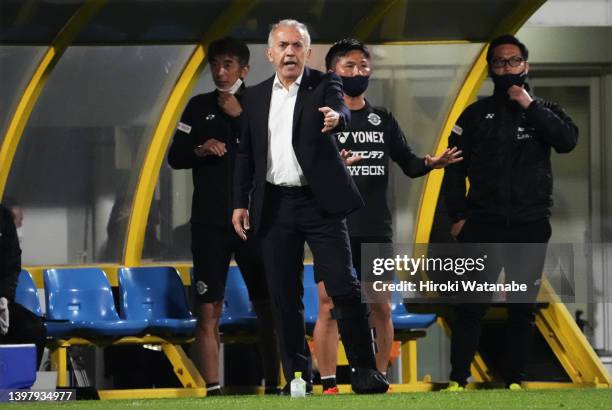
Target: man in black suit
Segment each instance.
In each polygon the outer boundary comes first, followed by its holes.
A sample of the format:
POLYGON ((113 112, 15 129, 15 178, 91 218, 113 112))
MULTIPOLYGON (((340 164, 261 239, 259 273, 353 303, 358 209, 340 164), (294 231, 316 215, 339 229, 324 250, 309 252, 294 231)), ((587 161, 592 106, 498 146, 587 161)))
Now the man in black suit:
POLYGON ((311 389, 311 358, 304 331, 302 274, 305 241, 313 252, 315 273, 324 281, 327 292, 333 300, 339 329, 352 370, 350 383, 356 393, 383 393, 388 389, 388 382, 376 368, 372 337, 369 329, 367 306, 361 303, 359 282, 352 272, 351 254, 345 218, 348 213, 363 206, 363 202, 329 131, 339 130, 349 122, 350 113, 343 101, 341 81, 334 73, 325 74, 303 66, 310 53, 310 38, 306 26, 294 20, 283 20, 272 27, 269 37, 268 58, 277 71, 273 77, 248 90, 244 95, 240 146, 236 161, 233 223, 236 231, 243 239, 255 232, 260 236, 268 285, 270 291, 280 342, 284 373, 288 380, 292 379, 295 371, 300 371, 311 389))

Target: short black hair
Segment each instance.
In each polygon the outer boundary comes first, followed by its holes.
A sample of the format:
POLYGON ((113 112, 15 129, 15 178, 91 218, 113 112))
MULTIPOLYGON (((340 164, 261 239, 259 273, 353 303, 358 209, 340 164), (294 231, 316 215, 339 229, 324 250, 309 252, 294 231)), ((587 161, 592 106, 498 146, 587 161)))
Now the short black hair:
POLYGON ((358 50, 364 53, 365 56, 369 61, 370 57, 370 53, 368 49, 363 42, 352 38, 345 38, 333 44, 327 53, 325 58, 326 68, 329 72, 336 64, 338 59, 344 56, 349 52, 353 50, 358 50))
POLYGON ((492 40, 488 48, 486 58, 488 64, 490 65, 493 58, 495 48, 501 45, 507 44, 514 45, 518 47, 524 60, 527 61, 529 54, 527 47, 514 36, 510 34, 504 34, 492 40))
POLYGON ((231 37, 225 37, 212 41, 207 49, 207 55, 208 61, 212 61, 216 57, 223 55, 228 55, 234 57, 236 57, 241 67, 244 67, 249 64, 250 54, 248 47, 244 42, 231 37))

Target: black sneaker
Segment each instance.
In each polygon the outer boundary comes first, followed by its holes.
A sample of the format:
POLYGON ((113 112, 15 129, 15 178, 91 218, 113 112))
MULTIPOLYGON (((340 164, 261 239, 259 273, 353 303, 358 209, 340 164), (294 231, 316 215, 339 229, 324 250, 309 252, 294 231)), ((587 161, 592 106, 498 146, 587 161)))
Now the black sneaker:
MULTIPOLYGON (((283 388, 280 393, 281 396, 291 396, 290 383, 287 383, 283 388)), ((306 395, 312 395, 313 393, 313 384, 309 382, 306 382, 306 395)))
POLYGON ((378 370, 365 368, 352 368, 351 375, 351 385, 354 392, 358 394, 375 394, 386 393, 389 388, 389 384, 385 376, 380 372, 378 370))
POLYGON ((218 388, 214 388, 210 390, 207 390, 206 395, 206 397, 221 396, 223 396, 223 393, 221 388, 219 386, 218 388))

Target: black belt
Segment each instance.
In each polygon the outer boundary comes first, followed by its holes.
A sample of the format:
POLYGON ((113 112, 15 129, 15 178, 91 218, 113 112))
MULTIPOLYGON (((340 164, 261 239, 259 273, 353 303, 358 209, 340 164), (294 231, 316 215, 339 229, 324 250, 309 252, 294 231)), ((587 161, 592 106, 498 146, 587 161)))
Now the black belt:
POLYGON ((297 195, 301 194, 308 195, 313 193, 308 185, 300 186, 292 186, 276 185, 266 181, 266 185, 268 189, 278 192, 282 194, 291 195, 297 195))

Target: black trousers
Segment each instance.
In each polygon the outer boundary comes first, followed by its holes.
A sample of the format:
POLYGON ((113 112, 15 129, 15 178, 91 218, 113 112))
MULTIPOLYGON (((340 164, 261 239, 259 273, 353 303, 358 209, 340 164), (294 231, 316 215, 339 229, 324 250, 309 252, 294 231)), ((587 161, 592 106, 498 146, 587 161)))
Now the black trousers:
MULTIPOLYGON (((532 297, 531 301, 522 299, 517 303, 506 304, 508 315, 506 345, 506 363, 501 371, 506 384, 519 383, 523 380, 525 366, 528 360, 534 326, 536 305, 535 298, 539 289, 539 283, 546 254, 546 245, 551 235, 550 223, 547 218, 531 222, 504 224, 496 224, 467 220, 458 238, 460 242, 491 244, 513 244, 505 247, 498 245, 484 246, 489 257, 481 277, 486 280, 495 282, 503 266, 506 276, 506 283, 510 280, 528 284, 528 294, 532 297)), ((466 303, 455 306, 455 320, 452 326, 451 355, 451 372, 450 379, 464 385, 470 374, 470 365, 478 348, 481 331, 481 320, 489 308, 491 303, 466 303)))
POLYGON ((9 302, 9 329, 6 335, 0 335, 0 344, 28 344, 32 343, 36 345, 37 353, 37 369, 39 369, 46 342, 46 330, 42 318, 36 315, 18 303, 9 302))
POLYGON ((325 282, 326 291, 332 299, 345 297, 360 300, 360 284, 352 272, 351 253, 346 223, 343 217, 327 215, 319 209, 318 204, 308 187, 281 187, 267 184, 262 225, 259 232, 267 280, 278 334, 284 373, 287 380, 293 379, 294 371, 301 371, 305 380, 311 380, 311 360, 310 353, 305 337, 303 295, 303 272, 304 244, 307 242, 313 254, 315 275, 325 282))

